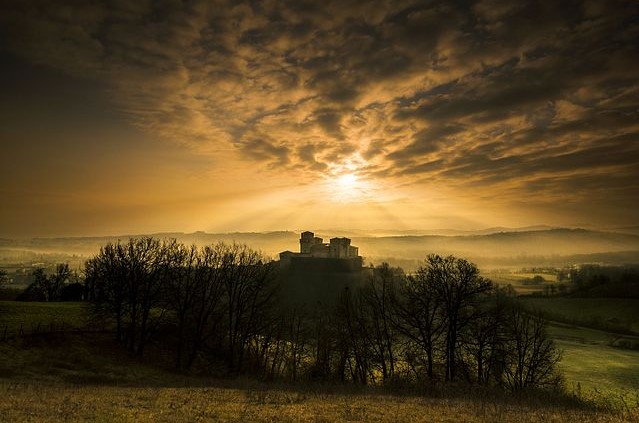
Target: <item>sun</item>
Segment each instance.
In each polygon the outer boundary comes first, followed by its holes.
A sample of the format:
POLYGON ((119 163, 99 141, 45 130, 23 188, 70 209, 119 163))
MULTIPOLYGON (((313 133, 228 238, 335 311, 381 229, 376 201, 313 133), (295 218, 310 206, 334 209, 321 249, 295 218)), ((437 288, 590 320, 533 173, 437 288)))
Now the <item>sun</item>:
POLYGON ((364 200, 370 195, 370 184, 354 172, 346 172, 333 175, 326 179, 326 186, 328 193, 333 200, 344 203, 356 202, 364 200))
POLYGON ((344 190, 348 190, 356 188, 358 183, 358 178, 355 174, 351 173, 347 173, 339 176, 335 178, 335 182, 339 189, 344 190))
POLYGON ((324 174, 323 195, 328 197, 333 201, 343 203, 365 202, 370 200, 373 196, 373 192, 376 191, 372 180, 368 178, 365 170, 367 163, 358 153, 342 162, 329 164, 329 170, 324 174))

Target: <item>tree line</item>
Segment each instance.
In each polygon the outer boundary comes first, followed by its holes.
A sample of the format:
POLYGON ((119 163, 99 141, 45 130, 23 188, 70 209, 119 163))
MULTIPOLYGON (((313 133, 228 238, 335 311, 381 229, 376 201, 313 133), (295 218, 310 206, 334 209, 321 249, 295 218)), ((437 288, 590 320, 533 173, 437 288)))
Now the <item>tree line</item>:
POLYGON ((583 265, 576 268, 571 269, 569 273, 571 284, 569 293, 574 296, 587 297, 639 298, 639 266, 634 265, 616 266, 583 265))
POLYGON ((104 245, 96 256, 87 261, 85 272, 86 296, 93 306, 93 318, 114 326, 115 338, 133 353, 142 356, 151 347, 168 351, 174 366, 182 370, 222 369, 233 374, 247 373, 268 379, 305 380, 330 380, 363 384, 441 381, 460 381, 518 389, 557 386, 561 380, 555 367, 560 355, 546 332, 545 322, 539 315, 522 308, 512 293, 498 288, 480 275, 476 266, 463 259, 430 255, 416 273, 407 275, 400 269, 383 264, 372 269, 362 286, 347 288, 337 294, 334 304, 298 304, 287 300, 287 293, 281 289, 278 263, 269 261, 259 253, 243 245, 186 246, 174 240, 143 238, 104 245))
POLYGON ((151 339, 173 345, 175 365, 179 368, 190 368, 199 356, 224 359, 229 370, 236 372, 243 371, 250 343, 259 339, 276 321, 276 264, 265 261, 261 254, 245 246, 221 244, 199 248, 195 246, 186 246, 174 240, 162 241, 150 238, 131 239, 126 243, 110 243, 103 247, 97 255, 86 263, 86 287, 88 299, 93 303, 94 318, 113 322, 117 340, 123 343, 133 354, 142 355, 151 339))
POLYGON ((56 265, 55 273, 51 274, 46 274, 45 270, 41 267, 35 268, 32 274, 33 280, 25 289, 16 296, 16 300, 21 301, 38 301, 42 302, 65 301, 79 301, 83 299, 84 295, 84 286, 78 275, 71 271, 67 263, 61 263, 56 265))
POLYGON ((498 289, 488 280, 480 276, 476 266, 463 259, 430 255, 415 274, 407 275, 401 270, 384 264, 375 268, 371 277, 361 290, 343 293, 333 316, 334 324, 327 327, 341 328, 333 339, 340 339, 335 369, 342 380, 349 379, 360 383, 396 381, 405 379, 427 381, 439 380, 452 381, 460 380, 485 385, 499 385, 515 390, 531 387, 557 387, 562 380, 555 367, 561 356, 546 332, 545 322, 541 316, 524 309, 518 304, 511 291, 498 289))

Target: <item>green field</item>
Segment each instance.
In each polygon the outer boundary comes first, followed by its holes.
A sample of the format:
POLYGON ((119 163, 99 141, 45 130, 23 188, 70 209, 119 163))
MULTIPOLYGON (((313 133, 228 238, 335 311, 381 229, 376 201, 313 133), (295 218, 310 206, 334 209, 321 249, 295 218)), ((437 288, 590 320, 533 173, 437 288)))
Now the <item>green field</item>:
POLYGON ((576 298, 554 297, 520 297, 526 304, 547 314, 550 319, 556 318, 573 322, 577 324, 599 328, 607 326, 623 328, 639 334, 639 299, 607 298, 576 298))
POLYGON ((625 334, 620 335, 596 328, 618 329, 625 333, 631 331, 639 334, 639 300, 633 299, 599 298, 519 297, 529 306, 545 313, 547 319, 560 321, 550 325, 550 333, 556 341, 559 348, 563 350, 563 357, 560 367, 565 377, 567 389, 587 397, 596 397, 598 401, 612 401, 617 406, 622 406, 626 403, 631 406, 639 406, 639 351, 612 347, 612 342, 621 338, 639 344, 639 337, 625 334))
POLYGON ((569 392, 573 392, 600 402, 608 402, 617 407, 639 407, 639 351, 619 349, 607 345, 610 335, 604 331, 554 324, 550 326, 550 333, 556 341, 557 345, 563 352, 563 358, 560 364, 560 368, 565 377, 566 387, 569 392))
POLYGON ((49 303, 41 302, 32 302, 0 301, 0 338, 2 338, 6 329, 7 335, 12 336, 18 333, 22 327, 23 333, 32 333, 38 331, 44 331, 53 328, 81 329, 85 327, 87 323, 87 303, 75 302, 53 302, 49 303))
POLYGON ((486 272, 481 275, 486 277, 496 284, 502 286, 511 285, 519 295, 526 295, 543 291, 544 287, 557 284, 556 275, 552 274, 520 272, 486 272), (538 275, 541 276, 546 280, 540 284, 530 284, 526 282, 538 275))

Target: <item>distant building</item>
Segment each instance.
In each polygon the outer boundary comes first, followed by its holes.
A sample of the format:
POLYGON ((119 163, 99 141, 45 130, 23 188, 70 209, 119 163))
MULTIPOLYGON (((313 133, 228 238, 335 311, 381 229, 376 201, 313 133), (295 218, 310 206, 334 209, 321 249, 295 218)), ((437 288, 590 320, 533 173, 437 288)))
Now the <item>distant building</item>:
POLYGON ((328 304, 334 303, 341 292, 346 288, 354 288, 361 285, 365 276, 365 270, 362 265, 363 261, 362 257, 358 255, 358 248, 351 245, 351 239, 336 237, 330 239, 329 243, 324 243, 322 238, 316 237, 313 232, 307 231, 300 234, 300 252, 284 251, 280 253, 280 262, 283 292, 285 291, 287 300, 296 303, 314 304, 318 302, 328 304))
POLYGON ((315 236, 313 232, 306 231, 301 234, 300 241, 300 253, 285 251, 280 253, 280 263, 284 266, 290 265, 292 260, 296 258, 340 259, 353 259, 360 262, 361 267, 361 258, 358 254, 358 247, 352 246, 350 238, 340 237, 331 238, 329 243, 324 243, 322 238, 315 236))

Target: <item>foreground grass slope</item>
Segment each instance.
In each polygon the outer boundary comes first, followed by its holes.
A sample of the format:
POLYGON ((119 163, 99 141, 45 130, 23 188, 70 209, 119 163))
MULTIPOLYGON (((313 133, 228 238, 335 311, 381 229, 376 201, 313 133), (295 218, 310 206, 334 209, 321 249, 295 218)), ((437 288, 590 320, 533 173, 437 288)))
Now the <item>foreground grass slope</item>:
POLYGON ((631 421, 637 415, 604 412, 570 398, 539 395, 517 396, 460 386, 430 387, 419 391, 397 389, 365 388, 337 385, 291 385, 265 384, 248 380, 230 380, 181 375, 156 366, 151 366, 131 357, 114 344, 108 334, 52 334, 24 338, 0 344, 0 421, 14 422, 29 421, 37 422, 58 421, 132 422, 215 421, 358 421, 517 422, 616 422, 631 421))
POLYGON ((639 351, 612 347, 608 345, 612 335, 604 331, 562 324, 552 324, 549 329, 558 347, 563 351, 562 360, 559 364, 560 369, 564 375, 567 390, 583 396, 595 399, 599 402, 610 403, 622 408, 629 407, 639 407, 639 351))
POLYGON ((623 339, 630 343, 639 345, 639 336, 631 334, 639 332, 639 299, 603 298, 537 297, 521 297, 522 301, 532 308, 542 311, 551 322, 549 329, 551 335, 563 353, 559 366, 565 378, 567 390, 588 398, 596 399, 600 403, 613 404, 617 407, 639 407, 639 350, 619 348, 619 340, 623 339), (622 330, 623 335, 603 330, 605 328, 622 330))
POLYGON ((632 420, 599 412, 534 404, 458 398, 445 399, 363 392, 358 394, 334 392, 293 391, 282 389, 257 387, 128 387, 72 386, 52 387, 29 385, 2 385, 0 389, 0 416, 6 421, 92 421, 145 422, 204 421, 298 422, 302 421, 315 422, 349 421, 382 422, 556 422, 619 422, 632 420))
MULTIPOLYGON (((0 421, 337 421, 614 421, 630 421, 639 417, 639 352, 608 347, 609 333, 565 324, 553 324, 550 329, 564 355, 560 366, 565 375, 567 391, 617 411, 613 414, 580 405, 569 398, 533 397, 520 398, 458 387, 437 387, 417 392, 391 391, 372 388, 358 389, 351 386, 307 386, 265 385, 249 381, 234 381, 181 375, 160 367, 147 365, 130 357, 114 342, 111 334, 86 333, 54 334, 41 333, 0 342, 0 421)), ((32 303, 0 302, 0 323, 14 329, 20 327, 47 326, 49 322, 63 322, 70 328, 83 328, 86 324, 86 305, 81 303, 32 303)), ((619 320, 633 311, 620 308, 619 320)))

